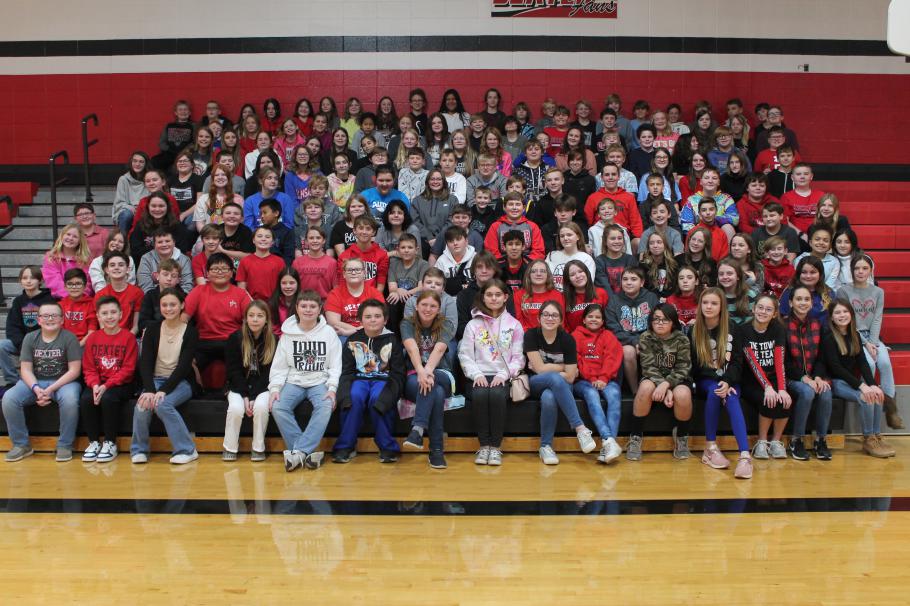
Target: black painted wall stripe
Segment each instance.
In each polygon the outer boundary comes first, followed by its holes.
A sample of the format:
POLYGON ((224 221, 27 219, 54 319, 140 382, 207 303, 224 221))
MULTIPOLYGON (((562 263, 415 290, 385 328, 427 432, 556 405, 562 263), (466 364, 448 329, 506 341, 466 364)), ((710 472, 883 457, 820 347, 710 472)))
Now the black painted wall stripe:
POLYGON ((295 53, 334 52, 357 53, 390 52, 514 52, 520 51, 583 52, 736 54, 846 56, 864 56, 875 57, 894 56, 883 40, 784 39, 744 38, 599 36, 466 36, 439 35, 435 36, 345 36, 143 39, 101 40, 0 41, 0 57, 116 56, 133 55, 295 53))
POLYGON ((269 500, 89 499, 16 499, 0 500, 0 514, 158 514, 223 515, 253 512, 257 515, 340 516, 598 516, 750 514, 861 512, 910 512, 910 497, 868 497, 814 498, 747 499, 612 500, 572 501, 429 501, 417 502, 318 500, 269 500))

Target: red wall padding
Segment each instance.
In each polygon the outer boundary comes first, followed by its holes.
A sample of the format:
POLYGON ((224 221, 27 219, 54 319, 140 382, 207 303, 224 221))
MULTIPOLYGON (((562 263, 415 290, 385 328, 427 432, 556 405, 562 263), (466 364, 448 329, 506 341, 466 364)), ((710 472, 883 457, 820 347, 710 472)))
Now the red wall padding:
POLYGON ((525 99, 535 111, 548 95, 571 106, 581 96, 593 101, 598 111, 607 94, 616 91, 622 95, 627 114, 636 98, 646 98, 654 108, 674 101, 682 103, 689 121, 694 101, 705 98, 714 104, 718 119, 723 116, 725 99, 737 95, 745 101, 749 112, 758 100, 782 104, 788 125, 797 130, 805 159, 816 162, 855 163, 907 163, 906 149, 893 134, 903 128, 910 103, 910 77, 901 75, 768 73, 545 70, 418 70, 414 71, 310 71, 0 76, 0 107, 11 124, 12 137, 0 149, 0 164, 46 163, 50 152, 69 149, 73 163, 81 161, 81 117, 94 111, 99 117, 101 125, 90 132, 101 141, 91 150, 93 163, 125 162, 134 148, 154 153, 161 128, 170 118, 173 100, 186 97, 194 106, 194 117, 201 117, 206 99, 217 98, 233 120, 244 101, 259 105, 271 95, 281 100, 284 115, 290 113, 298 97, 307 96, 315 103, 326 93, 339 101, 356 95, 372 110, 380 95, 392 95, 400 112, 407 109, 407 94, 412 87, 421 86, 429 93, 431 109, 436 109, 445 88, 456 87, 470 110, 479 110, 485 89, 494 85, 502 91, 506 107, 525 99))

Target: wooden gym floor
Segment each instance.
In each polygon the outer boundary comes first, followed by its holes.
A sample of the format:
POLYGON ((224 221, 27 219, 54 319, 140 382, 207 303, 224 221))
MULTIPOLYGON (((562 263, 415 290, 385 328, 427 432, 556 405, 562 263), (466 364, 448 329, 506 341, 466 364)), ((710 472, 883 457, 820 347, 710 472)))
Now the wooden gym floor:
POLYGON ((559 467, 544 467, 532 453, 506 454, 502 468, 476 467, 470 454, 449 454, 447 471, 429 470, 424 454, 406 454, 398 465, 380 465, 374 454, 364 453, 346 466, 328 463, 320 470, 286 473, 276 454, 263 463, 224 463, 215 454, 183 467, 169 466, 165 454, 155 454, 148 465, 132 466, 126 453, 109 465, 57 464, 47 452, 14 464, 0 464, 0 595, 4 604, 328 604, 738 604, 907 604, 910 600, 910 471, 910 438, 890 438, 898 457, 880 461, 861 455, 857 438, 849 438, 831 462, 757 461, 753 481, 734 481, 731 471, 709 470, 696 457, 681 463, 666 453, 647 453, 641 463, 595 464, 594 455, 563 454, 559 467))

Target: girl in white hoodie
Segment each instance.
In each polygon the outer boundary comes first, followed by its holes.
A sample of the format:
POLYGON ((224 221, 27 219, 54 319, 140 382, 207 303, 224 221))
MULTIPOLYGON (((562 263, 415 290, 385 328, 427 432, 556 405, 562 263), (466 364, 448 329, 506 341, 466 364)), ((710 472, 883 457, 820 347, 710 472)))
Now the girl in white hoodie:
POLYGON ((325 455, 317 450, 335 406, 335 398, 341 370, 341 343, 334 331, 321 315, 321 297, 313 290, 298 292, 294 304, 295 314, 288 317, 282 326, 282 333, 272 363, 269 376, 270 408, 285 442, 284 458, 286 471, 291 472, 303 466, 312 469, 321 467, 325 455), (294 411, 304 399, 309 400, 314 409, 306 428, 302 431, 296 420, 294 411))
POLYGON ((524 332, 520 323, 505 310, 510 291, 501 280, 494 278, 484 283, 477 295, 472 312, 473 319, 466 325, 463 338, 459 347, 459 359, 465 376, 471 383, 471 402, 480 448, 476 455, 475 464, 501 466, 502 455, 501 448, 511 381, 524 368, 523 341, 524 332))

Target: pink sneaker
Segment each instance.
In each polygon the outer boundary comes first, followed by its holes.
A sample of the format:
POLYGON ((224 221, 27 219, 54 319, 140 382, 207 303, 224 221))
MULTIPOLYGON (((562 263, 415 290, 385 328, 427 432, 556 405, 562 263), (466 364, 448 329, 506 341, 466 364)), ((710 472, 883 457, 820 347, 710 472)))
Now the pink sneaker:
POLYGON ((753 474, 753 469, 751 457, 747 456, 741 455, 735 468, 734 477, 740 479, 751 479, 753 474))
POLYGON ((702 460, 703 463, 715 469, 725 469, 730 466, 730 462, 722 453, 716 445, 710 447, 705 449, 703 453, 702 460))

